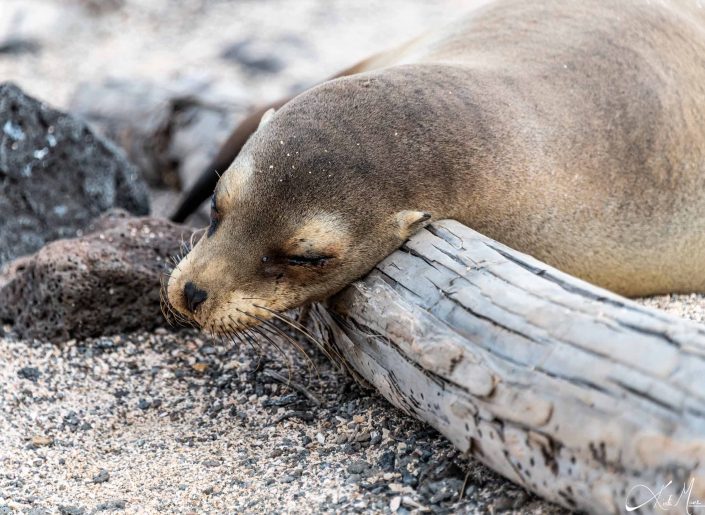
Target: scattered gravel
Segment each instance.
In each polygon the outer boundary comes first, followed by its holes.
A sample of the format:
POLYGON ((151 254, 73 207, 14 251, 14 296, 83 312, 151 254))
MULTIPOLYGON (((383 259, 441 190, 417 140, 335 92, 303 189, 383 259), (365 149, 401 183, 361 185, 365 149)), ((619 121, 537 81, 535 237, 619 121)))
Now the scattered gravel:
MULTIPOLYGON (((372 391, 365 390, 307 346, 314 368, 298 353, 285 346, 282 354, 247 347, 237 348, 192 331, 127 334, 58 344, 19 340, 6 325, 0 338, 0 485, 0 513, 93 513, 111 511, 145 513, 305 511, 464 512, 562 513, 562 509, 534 497, 473 460, 463 457, 436 431, 404 415, 372 391)), ((673 296, 640 301, 699 321, 705 313, 705 296, 673 296)))
POLYGON ((309 348, 315 369, 296 351, 285 347, 283 355, 226 345, 194 331, 141 333, 54 344, 16 339, 8 326, 0 343, 0 482, 0 506, 32 513, 92 513, 112 510, 130 513, 237 512, 366 511, 406 513, 415 510, 439 513, 509 509, 519 513, 560 513, 561 509, 532 496, 456 451, 442 435, 401 413, 371 391, 365 390, 309 348), (41 372, 35 380, 17 372, 30 367, 41 372))
POLYGON ((692 294, 688 295, 667 295, 641 299, 638 302, 648 307, 663 310, 673 315, 692 320, 701 323, 705 323, 705 295, 699 294, 692 294))

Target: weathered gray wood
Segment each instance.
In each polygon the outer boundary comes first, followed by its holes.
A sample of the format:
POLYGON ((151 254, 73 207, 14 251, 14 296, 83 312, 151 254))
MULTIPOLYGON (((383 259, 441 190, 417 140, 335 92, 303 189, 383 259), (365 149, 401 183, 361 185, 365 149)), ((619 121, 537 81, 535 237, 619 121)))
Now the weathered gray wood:
MULTIPOLYGON (((669 493, 676 499, 684 484, 693 479, 690 501, 705 500, 705 327, 647 308, 579 280, 483 236, 454 221, 441 221, 420 232, 380 264, 366 278, 352 285, 317 311, 319 327, 358 373, 379 390, 389 401, 435 427, 458 447, 525 488, 562 505, 596 513, 624 513, 626 504, 639 505, 660 489, 672 481, 661 497, 661 506, 650 503, 639 512, 663 512, 669 493)), ((684 513, 685 495, 676 509, 684 513)))

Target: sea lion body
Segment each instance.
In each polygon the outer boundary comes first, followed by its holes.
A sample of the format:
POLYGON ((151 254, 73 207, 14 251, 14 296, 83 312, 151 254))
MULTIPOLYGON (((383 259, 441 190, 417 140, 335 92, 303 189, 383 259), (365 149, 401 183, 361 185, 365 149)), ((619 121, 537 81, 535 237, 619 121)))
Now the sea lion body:
POLYGON ((210 329, 246 326, 277 311, 330 295, 366 272, 430 219, 453 218, 491 237, 589 281, 629 296, 674 292, 705 291, 705 11, 694 1, 582 0, 532 2, 500 0, 479 9, 449 27, 364 62, 352 75, 325 82, 288 102, 253 134, 216 188, 217 223, 175 270, 169 285, 169 299, 176 308, 210 329), (196 309, 185 309, 184 283, 197 284, 209 299, 196 309), (303 254, 325 259, 313 263, 289 259, 303 254))
POLYGON ((467 137, 466 155, 450 174, 455 180, 445 212, 433 205, 428 208, 435 216, 445 215, 577 276, 629 296, 705 290, 705 11, 697 2, 595 1, 530 3, 509 1, 492 4, 428 43, 413 58, 417 75, 426 67, 446 67, 425 83, 436 83, 436 102, 443 103, 443 89, 462 98, 453 106, 460 117, 443 121, 465 133, 455 140, 467 137))

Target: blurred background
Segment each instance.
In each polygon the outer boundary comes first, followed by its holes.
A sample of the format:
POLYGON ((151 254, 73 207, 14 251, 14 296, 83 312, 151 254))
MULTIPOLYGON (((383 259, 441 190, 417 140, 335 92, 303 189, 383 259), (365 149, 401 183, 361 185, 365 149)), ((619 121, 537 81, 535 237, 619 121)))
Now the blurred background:
MULTIPOLYGON (((478 0, 371 0, 354 2, 339 0, 4 0, 0 12, 0 82, 13 81, 27 93, 60 109, 80 116, 127 151, 129 159, 137 165, 150 186, 153 215, 167 216, 179 200, 180 192, 189 187, 215 154, 221 142, 253 106, 304 90, 371 54, 400 43, 424 31, 454 19, 478 0)), ((204 219, 192 218, 193 225, 204 223, 204 219)))

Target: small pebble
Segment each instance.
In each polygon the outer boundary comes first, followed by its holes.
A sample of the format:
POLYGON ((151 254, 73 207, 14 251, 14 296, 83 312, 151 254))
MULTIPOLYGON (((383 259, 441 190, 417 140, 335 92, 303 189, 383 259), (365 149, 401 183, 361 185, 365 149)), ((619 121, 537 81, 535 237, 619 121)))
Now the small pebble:
POLYGON ((92 479, 93 483, 98 484, 107 482, 110 478, 110 475, 108 471, 104 469, 101 469, 92 479))
POLYGON ((364 461, 357 461, 350 464, 347 469, 349 473, 354 474, 360 474, 364 472, 369 468, 369 464, 364 461))
POLYGON ((85 509, 80 507, 60 505, 58 508, 59 513, 62 515, 85 515, 85 509))
POLYGON ((96 512, 107 511, 112 511, 125 510, 127 503, 123 500, 112 500, 107 502, 97 505, 95 509, 96 512))
POLYGON ((417 486, 418 482, 417 478, 406 470, 402 470, 402 482, 404 485, 413 486, 411 487, 417 486))
POLYGON ((370 444, 374 446, 374 445, 378 445, 382 440, 382 436, 380 432, 376 431, 372 431, 370 434, 370 444))
POLYGON ((362 479, 360 474, 351 474, 345 479, 345 484, 352 484, 359 483, 362 479))
POLYGON ((366 431, 362 432, 356 436, 355 440, 358 442, 362 442, 369 441, 371 438, 370 433, 366 431))
POLYGON ((24 367, 18 370, 17 375, 22 378, 29 380, 33 382, 37 382, 41 375, 41 373, 37 367, 31 367, 27 366, 29 367, 24 367))
POLYGON ((205 363, 196 363, 192 365, 192 369, 198 373, 200 374, 204 373, 207 369, 209 364, 205 363))
POLYGON ((40 447, 49 446, 53 444, 54 442, 53 438, 46 436, 39 435, 32 437, 31 442, 35 447, 40 447))

